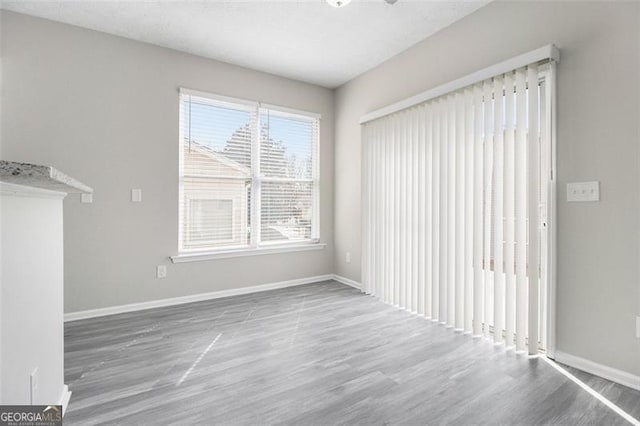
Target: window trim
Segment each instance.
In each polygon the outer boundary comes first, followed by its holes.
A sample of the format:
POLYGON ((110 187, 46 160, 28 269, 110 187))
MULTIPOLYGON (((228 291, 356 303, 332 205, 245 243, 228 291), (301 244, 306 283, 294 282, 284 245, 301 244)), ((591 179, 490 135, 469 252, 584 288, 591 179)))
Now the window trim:
POLYGON ((290 243, 285 244, 281 243, 275 244, 271 244, 267 246, 259 246, 258 248, 248 247, 243 247, 235 249, 205 250, 196 250, 184 251, 177 255, 170 256, 172 263, 184 263, 188 262, 212 260, 240 257, 252 256, 305 251, 321 250, 326 247, 326 243, 322 243, 318 241, 306 241, 294 244, 290 243))
MULTIPOLYGON (((320 242, 320 159, 321 151, 320 134, 321 114, 302 110, 206 92, 187 88, 178 87, 179 121, 179 172, 178 179, 179 183, 178 222, 178 254, 170 257, 173 263, 177 263, 289 252, 322 249, 327 245, 320 242), (311 121, 317 121, 317 136, 315 142, 313 164, 313 174, 311 179, 283 179, 287 181, 304 181, 311 182, 313 191, 312 198, 311 239, 299 241, 260 242, 261 220, 251 220, 250 241, 250 246, 210 248, 186 248, 182 246, 184 219, 180 205, 184 195, 184 166, 183 139, 184 133, 183 122, 182 99, 184 95, 208 99, 216 103, 225 103, 237 108, 245 107, 256 110, 256 127, 260 129, 260 110, 269 110, 284 116, 290 116, 311 121)), ((260 211, 260 191, 262 182, 269 182, 271 178, 260 175, 259 169, 260 153, 260 130, 252 138, 251 155, 251 178, 252 190, 259 195, 251 197, 251 212, 260 211)))

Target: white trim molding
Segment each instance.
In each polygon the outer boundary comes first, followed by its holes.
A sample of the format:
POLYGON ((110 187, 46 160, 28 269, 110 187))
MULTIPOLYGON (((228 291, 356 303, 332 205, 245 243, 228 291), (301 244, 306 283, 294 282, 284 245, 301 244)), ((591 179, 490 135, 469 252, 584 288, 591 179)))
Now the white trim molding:
POLYGON ((230 250, 209 251, 205 252, 182 253, 174 256, 170 256, 172 263, 179 263, 222 259, 240 257, 261 255, 282 253, 304 251, 320 250, 326 247, 326 243, 306 243, 302 244, 276 245, 256 248, 246 248, 230 250))
POLYGON ((335 274, 332 274, 332 279, 340 283, 353 287, 357 289, 362 290, 362 284, 354 280, 335 274))
POLYGON ((471 85, 494 76, 531 64, 546 60, 559 62, 560 58, 560 51, 555 45, 550 44, 512 58, 444 84, 433 88, 395 103, 366 114, 360 118, 360 125, 425 102, 443 95, 471 85))
POLYGON ((62 415, 64 416, 68 407, 72 392, 69 390, 68 385, 65 384, 63 387, 63 391, 60 398, 59 403, 62 407, 62 415))
POLYGON ((555 353, 555 361, 603 378, 631 388, 640 391, 640 376, 607 366, 573 355, 556 350, 555 353))
POLYGON ((334 279, 334 274, 316 276, 265 284, 217 291, 177 297, 123 305, 68 313, 64 314, 64 321, 67 322, 124 313, 189 303, 260 292, 271 290, 315 283, 334 279))
POLYGON ((0 182, 0 195, 7 196, 34 198, 57 199, 63 200, 66 197, 67 193, 63 192, 22 185, 3 182, 0 182))

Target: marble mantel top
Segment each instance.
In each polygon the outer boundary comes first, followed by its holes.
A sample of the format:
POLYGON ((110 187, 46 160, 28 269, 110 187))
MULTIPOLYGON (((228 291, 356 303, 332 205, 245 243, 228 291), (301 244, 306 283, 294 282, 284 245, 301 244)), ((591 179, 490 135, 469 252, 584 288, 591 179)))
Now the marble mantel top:
POLYGON ((0 182, 39 188, 47 190, 71 193, 92 193, 93 189, 86 185, 50 166, 32 164, 15 162, 0 160, 0 182))

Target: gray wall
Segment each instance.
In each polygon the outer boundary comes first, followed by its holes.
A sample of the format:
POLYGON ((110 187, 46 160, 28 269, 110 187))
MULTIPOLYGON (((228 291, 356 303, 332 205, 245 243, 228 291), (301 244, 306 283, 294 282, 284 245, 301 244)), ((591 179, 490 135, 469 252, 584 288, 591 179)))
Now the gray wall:
POLYGON ((65 199, 65 311, 70 312, 314 276, 333 272, 333 94, 331 90, 93 31, 4 11, 2 15, 2 71, 4 91, 2 98, 2 159, 51 164, 95 189, 94 204, 81 204, 77 195, 65 199), (321 240, 328 244, 324 250, 207 261, 172 265, 167 256, 177 254, 178 227, 178 90, 179 86, 321 113, 321 240), (168 277, 162 281, 155 278, 155 266, 168 263, 168 277), (129 202, 131 188, 143 188, 143 203, 129 202))
POLYGON ((558 127, 559 227, 557 331, 557 350, 640 375, 640 339, 635 338, 635 315, 640 314, 640 271, 638 267, 640 234, 640 179, 638 163, 640 156, 640 3, 524 2, 494 2, 339 88, 336 93, 335 196, 336 274, 360 281, 360 226, 360 128, 357 121, 363 114, 477 70, 549 43, 556 43, 563 51, 558 70, 558 127), (602 201, 598 203, 570 204, 566 202, 565 183, 584 180, 601 180, 602 201), (345 263, 345 252, 352 252, 352 263, 345 263))

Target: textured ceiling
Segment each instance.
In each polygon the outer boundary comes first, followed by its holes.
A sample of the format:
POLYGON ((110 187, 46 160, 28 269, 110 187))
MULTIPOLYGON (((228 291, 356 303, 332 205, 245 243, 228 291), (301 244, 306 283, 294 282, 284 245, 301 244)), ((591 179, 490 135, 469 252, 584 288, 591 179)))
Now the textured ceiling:
POLYGON ((109 33, 311 83, 333 88, 342 84, 488 3, 489 0, 468 1, 454 0, 429 1, 400 0, 394 5, 389 5, 383 0, 353 0, 351 4, 339 9, 330 6, 323 0, 209 0, 119 1, 3 0, 1 8, 109 33))

